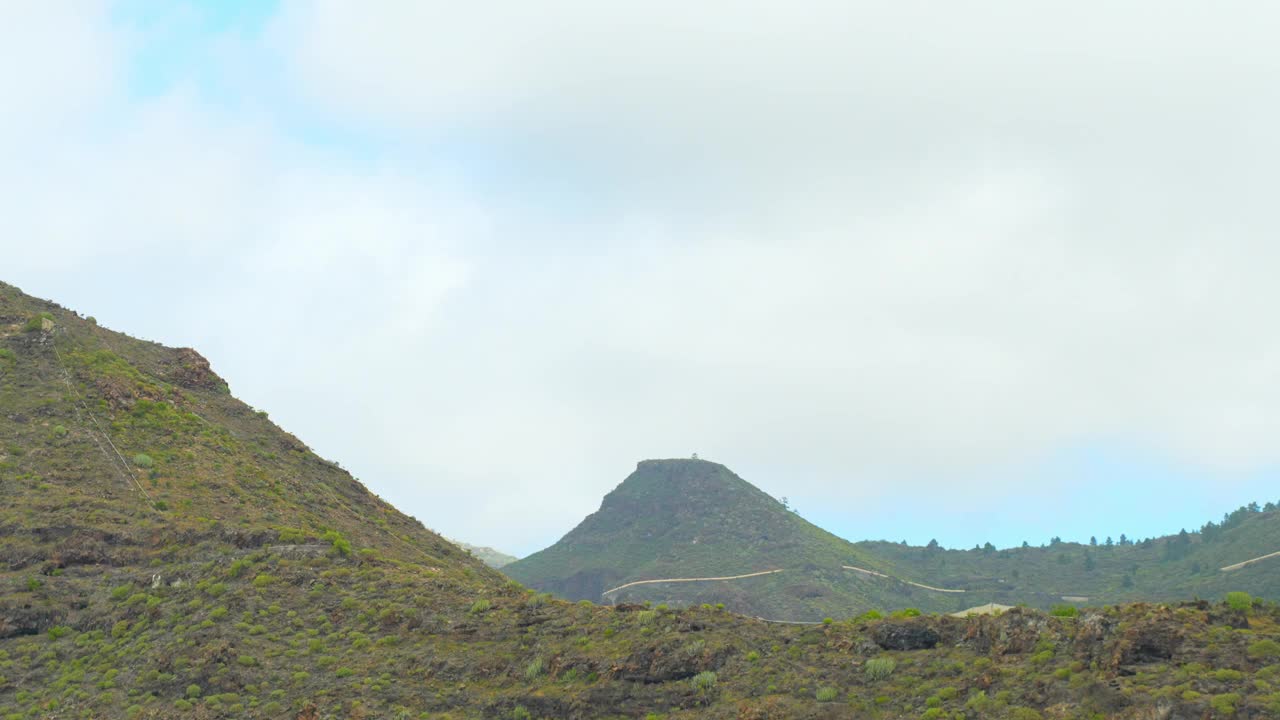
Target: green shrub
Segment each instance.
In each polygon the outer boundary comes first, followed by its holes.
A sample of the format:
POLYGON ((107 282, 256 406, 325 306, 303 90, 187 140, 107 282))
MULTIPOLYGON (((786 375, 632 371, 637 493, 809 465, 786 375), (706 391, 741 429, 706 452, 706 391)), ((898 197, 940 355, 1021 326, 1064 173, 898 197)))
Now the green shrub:
POLYGON ((295 528, 281 528, 279 531, 278 541, 283 544, 299 544, 305 541, 305 534, 303 530, 295 528))
POLYGON ((985 692, 980 690, 971 695, 966 702, 965 708, 980 712, 984 711, 989 708, 992 702, 985 692))
POLYGON ((1271 659, 1280 657, 1280 642, 1270 639, 1264 639, 1251 644, 1246 651, 1250 659, 1261 660, 1271 659))
POLYGON ((23 327, 23 332, 34 332, 42 330, 45 319, 51 321, 54 319, 52 314, 48 312, 42 312, 33 316, 27 320, 23 327))
POLYGON ((470 607, 468 612, 473 615, 481 614, 490 610, 491 604, 489 600, 485 599, 478 599, 470 607))
POLYGON ((148 455, 141 453, 134 455, 132 460, 137 467, 144 468, 149 468, 153 467, 154 463, 153 459, 148 455))
POLYGON ((273 584, 276 580, 275 576, 263 573, 256 576, 252 582, 253 587, 261 589, 273 584))
POLYGON ((690 681, 693 688, 697 691, 704 692, 715 688, 718 679, 716 673, 711 671, 703 671, 692 677, 690 681))
POLYGON ((746 656, 746 660, 753 663, 759 661, 761 656, 760 656, 759 652, 753 650, 748 652, 746 656))
POLYGON ((1231 669, 1220 669, 1215 671, 1212 675, 1214 679, 1220 682, 1240 682, 1243 678, 1243 673, 1237 670, 1231 669))
POLYGON ((544 663, 542 658, 538 657, 531 661, 526 667, 524 671, 525 678, 529 680, 533 680, 541 676, 544 670, 544 663))
POLYGON ((864 667, 864 672, 868 679, 875 681, 886 679, 893 673, 896 668, 896 663, 893 659, 885 658, 875 658, 867 661, 864 667))
POLYGON ((891 614, 891 617, 897 619, 916 617, 922 616, 922 612, 916 608, 905 608, 900 610, 896 611, 891 614))
POLYGON ((331 530, 326 532, 322 535, 322 540, 330 543, 333 550, 337 552, 339 555, 346 556, 350 555, 352 548, 351 543, 336 531, 331 530))
POLYGON ((201 686, 195 684, 191 684, 187 686, 185 693, 187 698, 200 698, 203 692, 201 686))
POLYGON ((822 687, 817 690, 815 695, 817 702, 823 703, 835 701, 838 696, 838 691, 832 687, 822 687))
POLYGON ((240 655, 237 660, 238 664, 245 667, 255 667, 258 663, 257 659, 253 656, 249 655, 240 655))
POLYGON ((1217 695, 1210 699, 1210 705, 1216 713, 1226 716, 1230 716, 1235 714, 1237 705, 1241 699, 1240 695, 1233 693, 1226 693, 1228 694, 1217 695))
POLYGON ((1067 617, 1071 618, 1078 617, 1079 613, 1078 608, 1072 605, 1059 604, 1052 607, 1050 614, 1057 617, 1067 617))
POLYGON ((1225 598, 1226 603, 1231 609, 1244 611, 1249 610, 1252 606, 1252 598, 1247 592, 1228 592, 1225 598))
POLYGON ((195 706, 190 702, 180 698, 175 700, 173 704, 175 709, 181 711, 191 711, 195 706))

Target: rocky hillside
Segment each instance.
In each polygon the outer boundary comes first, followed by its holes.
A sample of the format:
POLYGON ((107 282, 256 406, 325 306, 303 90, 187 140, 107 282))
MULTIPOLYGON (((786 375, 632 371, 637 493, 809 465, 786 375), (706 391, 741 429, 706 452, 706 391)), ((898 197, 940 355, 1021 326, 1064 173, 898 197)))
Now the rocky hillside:
POLYGON ((563 602, 512 583, 371 494, 348 474, 230 395, 226 383, 193 351, 161 347, 103 329, 89 319, 0 283, 0 718, 252 718, 636 719, 1035 718, 1263 717, 1280 711, 1280 609, 1236 595, 1230 604, 1128 605, 1063 618, 1020 609, 984 618, 866 617, 808 626, 774 625, 704 606, 684 609, 563 602))

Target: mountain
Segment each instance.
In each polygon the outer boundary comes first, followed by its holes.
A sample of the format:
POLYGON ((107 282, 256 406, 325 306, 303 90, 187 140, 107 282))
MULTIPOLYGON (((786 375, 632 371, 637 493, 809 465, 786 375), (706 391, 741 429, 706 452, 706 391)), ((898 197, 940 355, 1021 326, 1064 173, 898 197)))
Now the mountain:
POLYGON ((496 569, 501 568, 517 560, 515 556, 508 555, 490 547, 473 545, 454 540, 450 541, 483 562, 488 566, 496 569))
POLYGON ((343 469, 232 396, 227 384, 195 350, 163 347, 105 329, 93 320, 0 284, 0 718, 208 719, 423 718, 505 720, 658 718, 676 720, 986 717, 1262 717, 1280 711, 1280 608, 1240 595, 1223 602, 1118 606, 1061 618, 1019 608, 985 617, 899 617, 798 625, 768 624, 711 607, 669 608, 565 602, 520 587, 378 498, 343 469))
POLYGON ((504 573, 531 587, 570 599, 619 602, 644 600, 679 604, 722 603, 735 611, 771 619, 820 620, 826 617, 851 617, 873 608, 894 609, 914 605, 940 611, 956 611, 968 606, 963 593, 939 592, 903 582, 891 563, 808 522, 720 464, 695 458, 640 461, 635 471, 605 497, 600 508, 552 546, 503 568, 504 573), (655 579, 736 577, 732 580, 634 584, 655 579))
POLYGON ((1236 589, 1271 599, 1280 599, 1280 555, 1224 572, 1222 568, 1280 551, 1280 511, 1250 505, 1201 531, 1120 544, 1089 546, 1057 542, 1051 546, 961 551, 878 542, 851 543, 814 526, 721 465, 703 460, 648 460, 603 499, 602 506, 553 546, 503 568, 503 572, 527 585, 573 600, 690 604, 721 603, 735 611, 772 619, 807 620, 856 616, 869 610, 898 610, 911 607, 928 612, 950 612, 987 604, 1025 605, 1047 609, 1064 604, 1078 605, 1220 596, 1236 589))

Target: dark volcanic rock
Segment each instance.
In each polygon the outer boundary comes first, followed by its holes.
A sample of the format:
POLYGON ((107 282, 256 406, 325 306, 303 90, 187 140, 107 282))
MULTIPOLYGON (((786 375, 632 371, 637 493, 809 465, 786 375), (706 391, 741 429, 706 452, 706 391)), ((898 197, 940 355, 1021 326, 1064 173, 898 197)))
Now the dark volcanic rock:
POLYGON ((58 624, 62 618, 62 612, 47 609, 26 607, 16 608, 10 608, 0 608, 0 638, 5 638, 24 635, 36 635, 58 624))
POLYGON ((930 627, 922 623, 890 623, 886 622, 875 626, 872 630, 872 637, 879 646, 886 650, 911 650, 930 649, 936 646, 940 639, 940 635, 930 627))
POLYGON ((1145 622, 1126 631, 1117 646, 1115 654, 1115 665, 1119 665, 1167 662, 1173 658, 1184 642, 1185 636, 1181 627, 1170 619, 1145 622))

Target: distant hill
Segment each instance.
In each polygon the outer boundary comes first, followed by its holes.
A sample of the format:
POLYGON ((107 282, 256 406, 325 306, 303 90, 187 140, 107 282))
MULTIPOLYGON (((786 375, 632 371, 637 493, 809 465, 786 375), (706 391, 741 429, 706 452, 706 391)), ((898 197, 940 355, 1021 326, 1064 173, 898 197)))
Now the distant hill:
MULTIPOLYGON (((1019 609, 984 617, 901 617, 796 625, 760 622, 712 607, 670 608, 565 603, 514 583, 372 494, 351 475, 231 395, 228 385, 195 350, 163 347, 102 328, 89 318, 0 283, 0 718, 311 720, 349 718, 732 720, 942 717, 1155 717, 1265 717, 1280 713, 1280 608, 1237 595, 1230 604, 1126 605, 1061 618, 1019 609)), ((663 468, 616 499, 668 510, 631 527, 627 538, 670 537, 713 544, 742 564, 813 558, 813 569, 762 576, 780 597, 831 582, 830 592, 850 592, 826 563, 875 558, 811 526, 713 464, 663 468), (677 529, 715 510, 715 497, 737 499, 740 512, 722 513, 724 531, 677 529), (673 498, 662 480, 690 480, 673 498)), ((636 560, 639 571, 671 571, 690 558, 714 570, 715 555, 673 545, 665 564, 636 560)), ((854 573, 869 588, 892 587, 890 580, 854 573)), ((590 536, 606 540, 609 527, 599 526, 590 536)))
POLYGON ((1100 605, 1132 601, 1163 601, 1194 597, 1211 598, 1236 589, 1272 599, 1280 599, 1280 555, 1227 571, 1221 569, 1280 551, 1280 513, 1274 505, 1241 507, 1218 523, 1207 523, 1198 531, 1122 543, 1101 540, 1097 545, 1059 542, 1043 547, 969 549, 964 551, 916 547, 884 542, 862 542, 859 547, 912 577, 925 577, 949 587, 962 587, 981 595, 982 601, 1046 607, 1061 603, 1100 605))
POLYGON ((872 609, 891 610, 913 607, 929 612, 951 612, 989 603, 1041 607, 1220 596, 1233 589, 1269 598, 1280 598, 1280 556, 1226 572, 1219 568, 1280 551, 1280 511, 1254 506, 1241 509, 1219 524, 1207 524, 1201 533, 1188 533, 1134 543, 1088 546, 1062 542, 1042 548, 952 550, 877 542, 851 543, 812 525, 720 464, 699 460, 646 460, 603 500, 601 507, 554 545, 504 568, 505 573, 528 585, 566 598, 610 602, 723 603, 735 611, 776 619, 810 620, 825 617, 851 617, 872 609), (686 582, 650 582, 728 576, 736 579, 686 582))
POLYGON ((490 547, 482 546, 477 546, 451 539, 450 541, 480 560, 490 567, 495 569, 503 567, 519 559, 514 556, 503 553, 490 547))

